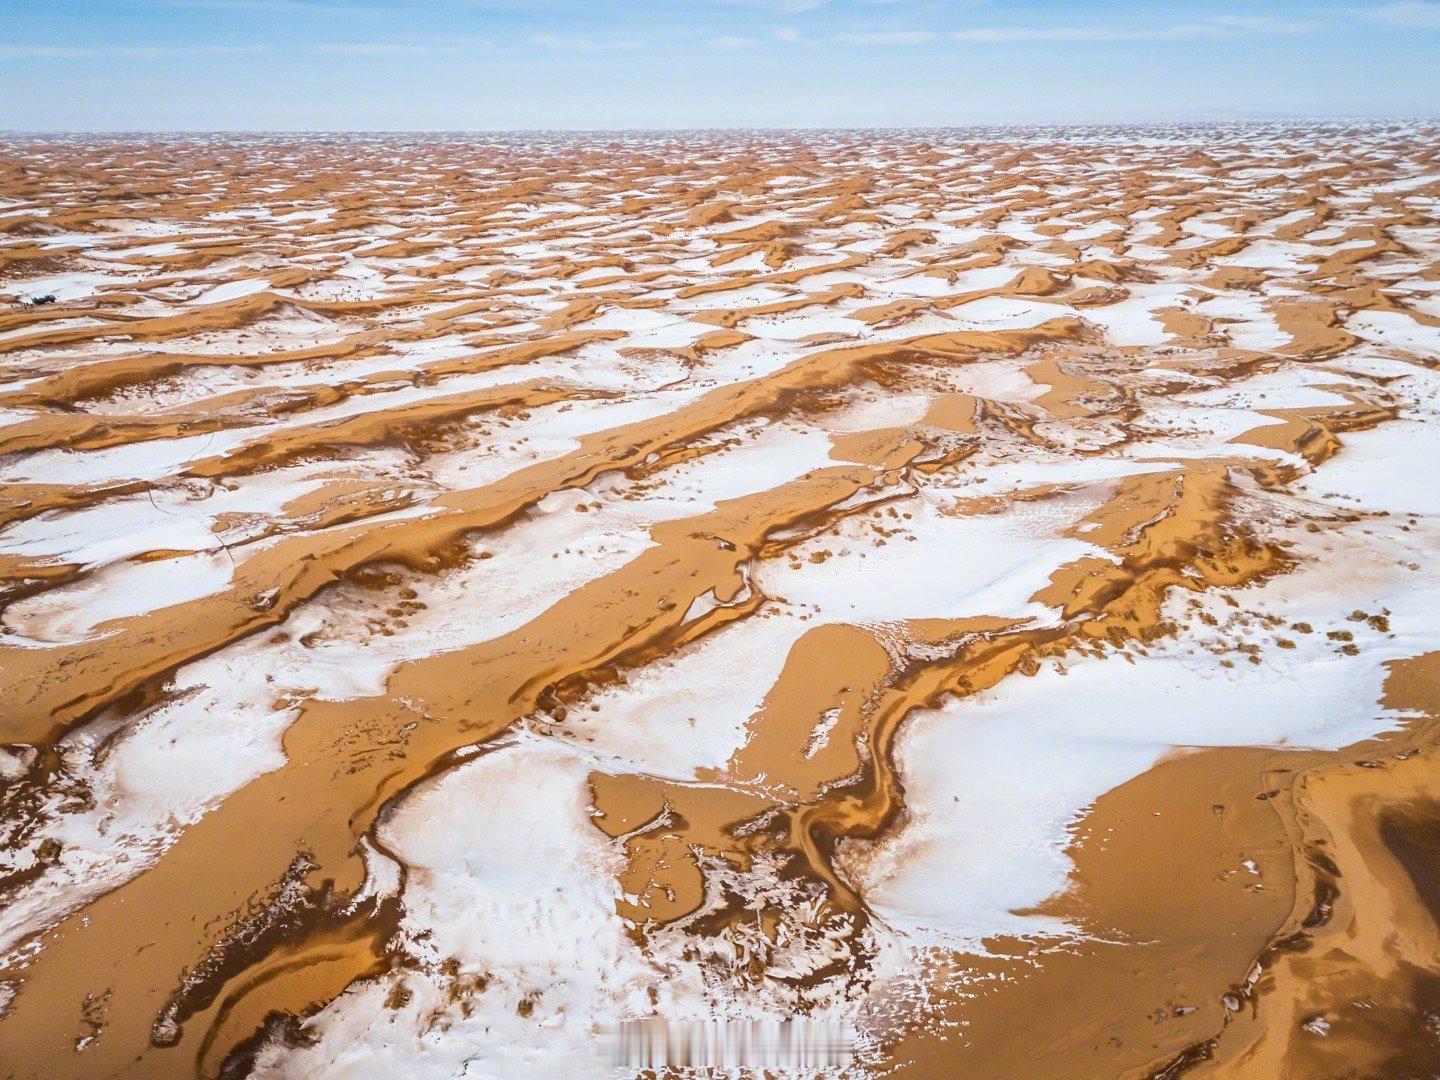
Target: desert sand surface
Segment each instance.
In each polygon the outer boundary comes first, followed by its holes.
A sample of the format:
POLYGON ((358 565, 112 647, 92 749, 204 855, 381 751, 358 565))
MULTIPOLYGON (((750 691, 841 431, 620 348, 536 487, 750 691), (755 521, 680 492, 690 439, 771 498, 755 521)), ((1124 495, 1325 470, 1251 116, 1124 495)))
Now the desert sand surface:
POLYGON ((0 160, 0 1077, 615 1077, 600 1035, 615 1022, 810 1019, 854 1028, 853 1078, 1428 1077, 1440 1068, 1440 129, 1396 122, 882 132, 460 136, 7 138, 0 160))

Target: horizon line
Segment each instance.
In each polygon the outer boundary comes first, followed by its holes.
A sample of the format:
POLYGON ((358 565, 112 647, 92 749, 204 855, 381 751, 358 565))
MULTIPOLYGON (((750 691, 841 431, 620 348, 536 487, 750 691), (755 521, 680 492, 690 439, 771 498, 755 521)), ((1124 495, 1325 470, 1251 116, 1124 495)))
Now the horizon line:
POLYGON ((61 137, 90 136, 165 136, 234 135, 296 137, 324 135, 452 135, 607 134, 663 133, 682 134, 800 132, 915 132, 978 129, 1008 130, 1029 128, 1062 129, 1109 127, 1246 125, 1320 123, 1440 123, 1440 111, 1432 114, 1301 113, 1269 116, 1204 114, 1118 119, 1003 121, 958 121, 950 123, 836 125, 832 124, 754 124, 679 126, 668 125, 457 128, 430 127, 396 128, 332 127, 297 128, 225 127, 203 128, 36 128, 14 127, 0 128, 0 139, 18 135, 61 137))

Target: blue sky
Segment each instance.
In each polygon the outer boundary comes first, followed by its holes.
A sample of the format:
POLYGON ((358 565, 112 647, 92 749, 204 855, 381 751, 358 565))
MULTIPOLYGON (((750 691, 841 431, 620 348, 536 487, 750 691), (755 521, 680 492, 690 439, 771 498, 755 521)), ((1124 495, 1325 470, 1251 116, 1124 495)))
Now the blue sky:
POLYGON ((156 130, 189 129, 333 130, 915 125, 1303 116, 1433 116, 1440 112, 1440 0, 1193 0, 601 0, 0 0, 0 128, 43 130, 156 130))

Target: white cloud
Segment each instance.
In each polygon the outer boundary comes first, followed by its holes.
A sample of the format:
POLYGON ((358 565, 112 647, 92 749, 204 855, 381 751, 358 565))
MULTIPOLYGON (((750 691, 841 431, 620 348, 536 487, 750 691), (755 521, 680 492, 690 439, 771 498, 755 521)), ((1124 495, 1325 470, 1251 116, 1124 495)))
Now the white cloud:
POLYGON ((798 31, 792 28, 780 28, 773 31, 773 36, 777 39, 784 42, 795 44, 802 43, 804 40, 798 31))
POLYGON ((267 52, 269 47, 264 45, 235 46, 221 45, 159 46, 105 45, 90 47, 47 45, 0 45, 0 60, 53 59, 111 59, 162 60, 202 56, 245 55, 267 52))
POLYGON ((30 46, 0 45, 0 59, 6 60, 25 59, 69 59, 98 58, 101 54, 95 50, 61 46, 34 45, 30 46))
POLYGON ((530 39, 530 44, 542 47, 575 51, 632 51, 642 49, 644 44, 638 41, 609 39, 605 40, 574 37, 563 37, 551 35, 538 35, 530 39))
POLYGON ((718 2, 730 5, 757 9, 784 14, 795 14, 814 10, 827 4, 831 0, 718 0, 718 2))
POLYGON ((1324 23, 1310 20, 1285 20, 1259 16, 1217 15, 1210 17, 1207 21, 1220 26, 1257 33, 1280 34, 1304 34, 1320 29, 1324 23))
POLYGON ((1396 0, 1398 1, 1361 11, 1362 16, 1375 21, 1399 27, 1426 29, 1440 29, 1440 4, 1431 0, 1396 0))
POLYGON ((355 5, 326 2, 307 2, 303 0, 157 0, 162 6, 205 10, 285 12, 312 14, 358 14, 373 13, 374 9, 369 9, 355 5))
POLYGON ((1229 36, 1231 32, 1214 25, 1186 24, 1167 28, 1145 29, 1127 29, 1095 27, 997 28, 978 28, 951 34, 952 40, 977 43, 999 43, 1028 41, 1099 42, 1229 36))
POLYGON ((844 33, 836 35, 834 40, 846 44, 873 45, 915 45, 928 43, 936 40, 937 35, 930 31, 905 30, 903 31, 885 31, 862 33, 844 33))
POLYGON ((737 50, 750 48, 757 44, 754 38, 742 36, 732 36, 726 35, 709 39, 708 45, 713 48, 723 50, 737 50))
POLYGON ((388 43, 333 43, 314 46, 316 51, 321 53, 369 56, 399 54, 424 54, 430 51, 427 45, 388 43))
MULTIPOLYGON (((1202 21, 1157 27, 1126 28, 1122 27, 1006 27, 978 28, 957 32, 951 35, 952 40, 975 43, 997 43, 1035 41, 1077 42, 1110 42, 1212 39, 1232 38, 1255 34, 1303 34, 1319 29, 1324 25, 1316 21, 1282 20, 1263 16, 1213 15, 1202 21)), ((1438 4, 1430 5, 1440 11, 1438 4)))
POLYGON ((194 45, 192 46, 114 46, 103 50, 103 55, 134 59, 157 60, 194 56, 248 55, 263 53, 269 50, 269 45, 230 46, 226 45, 194 45))

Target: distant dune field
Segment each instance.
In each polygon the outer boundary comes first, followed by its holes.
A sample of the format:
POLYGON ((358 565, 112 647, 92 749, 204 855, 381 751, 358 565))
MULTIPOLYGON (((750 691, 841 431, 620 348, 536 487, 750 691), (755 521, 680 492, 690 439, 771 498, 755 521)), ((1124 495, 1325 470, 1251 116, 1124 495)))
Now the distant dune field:
POLYGON ((572 1077, 636 1075, 605 1056, 620 1021, 809 1020, 856 1036, 846 1076, 1015 1078, 1427 1076, 1440 1054, 1440 128, 1310 124, 884 132, 317 137, 30 138, 0 142, 0 1077, 572 1077))

